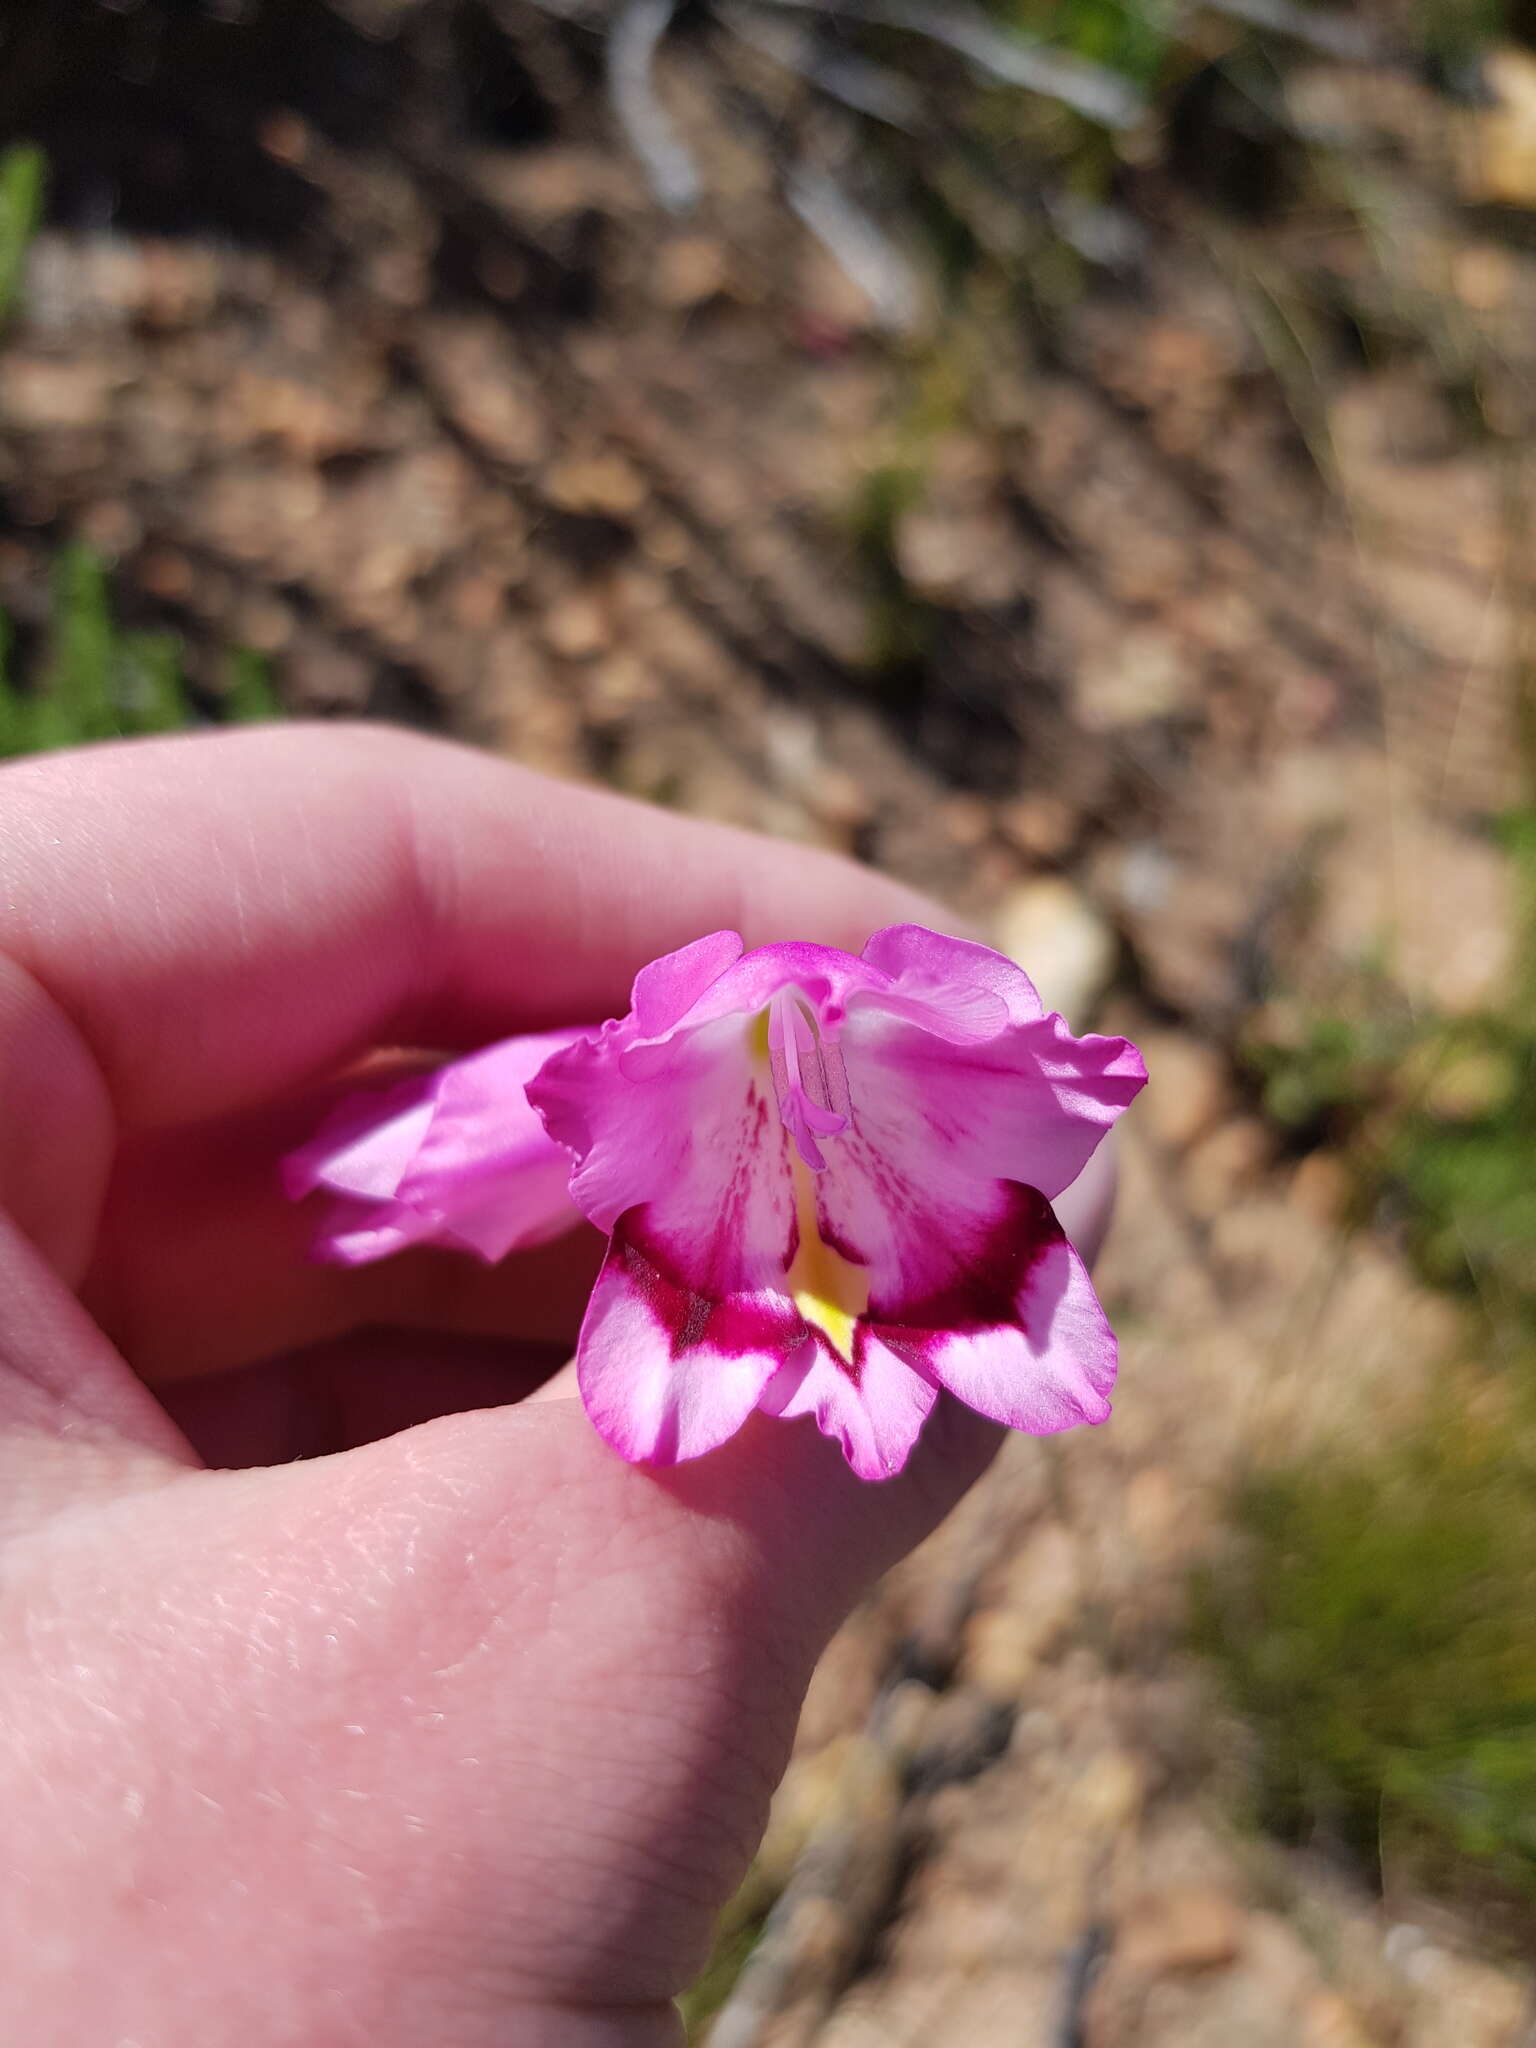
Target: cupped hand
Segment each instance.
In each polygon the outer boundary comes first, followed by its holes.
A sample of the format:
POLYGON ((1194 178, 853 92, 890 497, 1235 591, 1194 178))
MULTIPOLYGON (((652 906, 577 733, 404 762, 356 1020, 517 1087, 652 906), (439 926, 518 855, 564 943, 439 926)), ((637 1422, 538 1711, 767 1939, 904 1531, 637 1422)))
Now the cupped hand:
POLYGON ((705 931, 733 925, 753 944, 795 935, 856 948, 876 925, 938 915, 917 897, 839 861, 560 786, 458 749, 373 729, 291 729, 110 747, 10 767, 0 774, 0 1630, 0 2038, 39 2048, 428 2048, 648 2048, 681 2038, 671 2001, 703 1960, 713 1916, 749 1860, 816 1653, 867 1583, 931 1527, 986 1462, 995 1433, 944 1403, 901 1479, 865 1487, 811 1424, 756 1421, 720 1453, 667 1473, 627 1466, 602 1444, 554 1369, 568 1353, 600 1247, 580 1233, 488 1272, 440 1252, 347 1272, 306 1259, 307 1219, 277 1194, 277 1159, 312 1130, 346 1069, 382 1048, 450 1049, 621 1011, 636 968, 705 931))

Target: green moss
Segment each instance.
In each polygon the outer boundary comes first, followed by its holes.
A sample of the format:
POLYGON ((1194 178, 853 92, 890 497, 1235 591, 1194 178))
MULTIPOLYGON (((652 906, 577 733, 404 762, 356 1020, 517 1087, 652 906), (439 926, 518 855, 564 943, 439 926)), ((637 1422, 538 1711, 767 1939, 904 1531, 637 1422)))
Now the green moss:
MULTIPOLYGON (((24 688, 10 666, 12 637, 8 623, 0 614, 0 757, 47 751, 107 738, 170 732, 201 722, 188 695, 180 641, 173 634, 122 630, 114 620, 106 570, 91 550, 74 543, 61 549, 54 567, 51 624, 46 652, 33 688, 24 688)), ((240 722, 281 715, 264 658, 248 650, 237 650, 229 656, 227 688, 209 707, 209 715, 240 722)))
POLYGON ((1357 1169, 1364 1196, 1400 1233, 1426 1279, 1468 1301, 1468 1351, 1477 1359, 1448 1382, 1430 1416, 1377 1450, 1274 1471, 1243 1488, 1234 1506, 1240 1541, 1232 1558, 1199 1587, 1200 1643, 1219 1660, 1232 1698, 1257 1736, 1254 1784, 1258 1817, 1287 1836, 1347 1844, 1360 1858, 1439 1890, 1536 1900, 1536 1308, 1536 809, 1504 821, 1517 901, 1516 968, 1505 1004, 1469 1018, 1409 1017, 1380 984, 1362 985, 1360 1013, 1307 1016, 1252 1055, 1269 1112, 1298 1131, 1331 1137, 1357 1169))
POLYGON ((1388 1130, 1380 1148, 1386 1174, 1407 1200, 1410 1240, 1427 1278, 1476 1296, 1497 1344, 1504 1349, 1536 1339, 1536 1003, 1536 812, 1525 808, 1503 822, 1516 887, 1516 971, 1506 1007, 1480 1016, 1430 1024, 1423 1036, 1433 1062, 1429 1083, 1388 1130))
POLYGON ((1374 1460, 1281 1472, 1248 1487, 1238 1504, 1243 1543, 1238 1558, 1200 1587, 1200 1640, 1221 1660, 1233 1699, 1260 1735, 1255 1791, 1259 1818, 1290 1838, 1344 1842, 1365 1861, 1446 1889, 1497 1887, 1536 1900, 1536 1630, 1536 1418, 1527 1416, 1519 1434, 1481 1436, 1450 1416, 1374 1460))
POLYGON ((1536 1094, 1530 1085, 1536 1049, 1523 1032, 1507 1032, 1497 1045, 1508 1080, 1505 1099, 1494 1098, 1481 1113, 1460 1121, 1420 1108, 1404 1116, 1390 1134, 1385 1151, 1388 1170, 1409 1201, 1409 1238, 1424 1273, 1435 1283, 1473 1293, 1491 1321, 1536 1336, 1536 1094))
POLYGON ((758 1943, 775 1895, 774 1888, 759 1864, 754 1864, 739 1890, 720 1916, 711 1953, 702 1973, 678 2003, 690 2043, 704 2041, 710 2023, 726 2003, 746 1963, 758 1943))
POLYGON ((1414 0, 1413 27, 1416 43, 1431 63, 1451 67, 1465 65, 1506 32, 1508 11, 1507 0, 1414 0))
POLYGON ((1320 1009, 1300 1017, 1283 1037, 1258 1037, 1245 1048, 1246 1062, 1258 1078, 1263 1106, 1269 1116, 1292 1131, 1320 1135, 1340 1113, 1353 1113, 1378 1096, 1385 1078, 1405 1042, 1388 1017, 1373 1012, 1357 1017, 1320 1009))
POLYGON ((46 187, 46 161, 41 150, 29 144, 16 144, 0 153, 0 326, 9 317, 19 294, 27 253, 42 216, 46 187))
POLYGON ((234 723, 266 722, 282 716, 282 708, 272 683, 270 665, 264 656, 251 649, 234 649, 228 658, 222 706, 225 716, 234 723))
POLYGON ((967 422, 971 370, 964 335, 951 335, 927 352, 910 360, 898 411, 885 432, 880 458, 870 463, 859 482, 845 516, 868 596, 867 668, 881 693, 894 705, 921 691, 925 665, 938 629, 940 611, 910 586, 900 564, 898 542, 902 518, 922 501, 931 474, 935 447, 944 434, 967 422))
POLYGON ((919 674, 932 643, 936 623, 934 609, 909 588, 897 556, 897 530, 903 514, 921 498, 925 470, 919 462, 902 460, 878 464, 863 477, 851 515, 855 542, 868 593, 868 629, 867 666, 888 694, 899 695, 904 680, 919 674))
POLYGON ((1176 46, 1179 9, 1159 0, 1069 0, 994 0, 993 12, 1003 24, 1031 39, 1036 39, 1117 72, 1133 82, 1149 88, 1156 86, 1176 46))
POLYGON ((33 703, 31 746, 38 750, 113 736, 123 728, 118 698, 118 646, 112 619, 105 572, 99 560, 85 547, 70 545, 61 550, 54 569, 52 647, 40 689, 33 703))

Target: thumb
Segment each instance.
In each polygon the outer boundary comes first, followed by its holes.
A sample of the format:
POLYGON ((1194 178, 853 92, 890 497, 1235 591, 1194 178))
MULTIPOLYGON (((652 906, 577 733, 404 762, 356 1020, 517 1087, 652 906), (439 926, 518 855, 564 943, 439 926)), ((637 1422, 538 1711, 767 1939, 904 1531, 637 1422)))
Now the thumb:
POLYGON ((933 1526, 988 1460, 997 1432, 945 1402, 900 1478, 865 1486, 810 1424, 757 1419, 711 1458, 663 1473, 625 1465, 600 1442, 576 1403, 559 1400, 447 1417, 329 1460, 232 1474, 189 1471, 176 1432, 18 1239, 8 1238, 0 1278, 16 1276, 0 1388, 26 1466, 42 1446, 56 1507, 66 1473, 104 1475, 13 1554, 6 1605, 26 1604, 0 1669, 0 1789, 28 1887, 0 1942, 0 2035, 38 2039, 37 2012, 68 2013, 73 2038, 195 2038, 213 2048, 297 2039, 569 2048, 661 2048, 678 2037, 669 2002, 701 1966, 714 1917, 754 1850, 815 1658, 839 1619, 877 1575, 933 1526))
POLYGON ((554 1403, 448 1417, 328 1461, 239 1473, 196 1473, 53 1523, 21 1661, 0 1662, 0 1725, 25 1731, 5 1795, 29 1881, 0 1995, 0 2019, 67 2011, 77 2038, 195 2038, 213 2048, 297 2039, 568 2048, 658 2048, 677 2037, 669 2002, 701 1966, 714 1916, 754 1849, 814 1659, 836 1620, 877 1571, 928 1529, 989 1455, 991 1433, 962 1410, 935 1413, 932 1440, 899 1481, 865 1488, 810 1426, 763 1421, 710 1461, 661 1477, 615 1459, 574 1405, 554 1403))
POLYGON ((4 1211, 0 1211, 0 1540, 25 1529, 57 1509, 101 1494, 156 1484, 198 1463, 179 1431, 30 1240, 4 1211))
POLYGON ((996 1432, 959 1408, 942 1409, 909 1472, 887 1486, 865 1487, 814 1428, 761 1420, 713 1459, 662 1474, 622 1464, 572 1402, 449 1417, 309 1470, 295 1470, 267 1578, 285 1577, 293 1606, 327 1581, 347 1631, 333 1651, 325 1624, 305 1661, 326 1683, 302 1688, 308 1750, 344 1767, 351 1833, 364 1809, 379 1831, 369 1847, 382 1897, 410 1897, 445 1997, 456 1983, 485 1983, 526 2008, 638 2008, 676 1996, 704 1962, 715 1913, 738 1882, 758 1842, 814 1663, 834 1627, 876 1576, 931 1529, 991 1456, 996 1432))

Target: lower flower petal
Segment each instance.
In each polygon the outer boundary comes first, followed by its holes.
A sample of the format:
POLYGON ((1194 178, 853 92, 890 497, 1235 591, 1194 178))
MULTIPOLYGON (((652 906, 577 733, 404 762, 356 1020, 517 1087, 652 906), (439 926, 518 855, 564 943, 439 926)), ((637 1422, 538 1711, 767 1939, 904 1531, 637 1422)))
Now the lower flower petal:
POLYGON ((958 1274, 939 1296, 903 1305, 902 1318, 877 1325, 874 1333, 919 1371, 985 1416, 1016 1429, 1041 1435, 1108 1418, 1117 1362, 1116 1341, 1084 1265, 1045 1200, 1033 1189, 1009 1186, 1009 1218, 993 1234, 988 1253, 971 1274, 958 1274))
POLYGON ((813 1414, 822 1433, 839 1441, 852 1470, 864 1481, 879 1481, 901 1472, 937 1397, 937 1389, 868 1328, 858 1330, 853 1367, 834 1358, 829 1347, 815 1338, 802 1346, 765 1391, 760 1404, 765 1412, 785 1418, 813 1414))
POLYGON ((673 1281, 650 1254, 643 1211, 620 1218, 581 1329, 577 1356, 579 1385, 586 1410, 602 1436, 629 1461, 668 1465, 699 1456, 734 1436, 786 1359, 805 1338, 805 1323, 785 1296, 767 1291, 707 1297, 673 1281))

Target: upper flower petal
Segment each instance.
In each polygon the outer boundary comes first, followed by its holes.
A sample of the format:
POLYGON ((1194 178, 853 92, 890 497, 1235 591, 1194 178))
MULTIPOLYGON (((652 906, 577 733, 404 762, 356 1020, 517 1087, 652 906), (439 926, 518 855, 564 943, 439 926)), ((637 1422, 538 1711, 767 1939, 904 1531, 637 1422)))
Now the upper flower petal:
POLYGON ((1135 1048, 1122 1038, 1076 1037, 1056 1014, 1004 1028, 984 1041, 956 1044, 874 1002, 854 1007, 840 1037, 853 1113, 853 1128, 889 1174, 920 1192, 934 1172, 965 1181, 1012 1179, 1040 1188, 1049 1200, 1075 1180, 1105 1132, 1145 1083, 1145 1068, 1135 1048))
POLYGON ((794 1244, 795 1224, 785 1130, 777 1113, 767 1062, 756 1051, 749 1019, 727 1014, 651 1045, 645 1080, 637 1083, 626 1074, 623 1034, 616 1031, 572 1046, 549 1062, 529 1090, 552 1135, 579 1153, 571 1194, 596 1227, 611 1232, 625 1211, 644 1206, 649 1237, 675 1282, 719 1296, 781 1284, 794 1244))
MULTIPOLYGON (((871 1001, 888 1011, 910 1016, 939 1038, 962 1042, 991 1037, 1008 1023, 1015 1004, 1023 1015, 1034 992, 1020 970, 991 950, 909 926, 877 934, 861 956, 805 942, 775 943, 744 954, 702 993, 682 1022, 689 1026, 721 1015, 755 1013, 788 987, 797 990, 815 1016, 820 1029, 835 1037, 852 1005, 871 1001), (959 965, 963 955, 966 967, 979 962, 978 972, 944 976, 945 961, 959 965)), ((644 1065, 631 1056, 626 1070, 641 1075, 644 1065)), ((1038 997, 1031 1014, 1039 1015, 1038 997)))
POLYGON ((657 959, 640 971, 633 984, 629 1024, 635 1037, 656 1037, 668 1031, 679 1023, 729 967, 741 958, 745 945, 738 932, 723 930, 705 936, 672 953, 657 959))
POLYGON ((1010 958, 984 945, 909 924, 884 928, 873 935, 863 948, 862 959, 890 978, 894 990, 940 1009, 953 1004, 960 993, 981 989, 999 998, 1006 1007, 1007 1021, 1017 1024, 1035 1021, 1046 1013, 1033 981, 1010 958))
POLYGON ((740 1428, 793 1348, 805 1341, 805 1324, 782 1295, 770 1290, 703 1295, 675 1282, 655 1259, 643 1210, 619 1219, 608 1256, 590 1301, 578 1344, 578 1376, 583 1402, 600 1433, 626 1458, 668 1464, 698 1456, 728 1439, 740 1428))
MULTIPOLYGON (((844 951, 807 942, 787 942, 769 945, 742 954, 698 993, 692 1007, 670 1026, 692 1028, 723 1017, 752 1015, 766 1008, 773 997, 786 988, 798 989, 820 1022, 835 1028, 855 994, 880 992, 889 988, 889 977, 844 951)), ((639 1079, 649 1070, 644 1039, 658 1034, 630 1034, 636 1050, 626 1060, 624 1071, 639 1079)))

